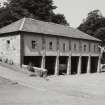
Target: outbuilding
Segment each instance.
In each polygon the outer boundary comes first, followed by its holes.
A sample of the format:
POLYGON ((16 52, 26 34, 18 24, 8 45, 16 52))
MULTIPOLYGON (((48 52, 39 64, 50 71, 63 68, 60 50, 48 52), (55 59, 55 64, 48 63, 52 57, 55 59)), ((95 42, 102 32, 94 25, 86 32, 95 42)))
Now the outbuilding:
POLYGON ((12 62, 13 64, 21 66, 25 64, 26 65, 27 65, 31 62, 34 66, 48 69, 48 74, 51 75, 68 74, 66 75, 75 74, 92 73, 99 72, 101 54, 100 50, 98 46, 100 44, 100 40, 91 36, 71 27, 57 24, 48 22, 45 22, 29 18, 24 18, 22 19, 17 21, 0 29, 0 58, 3 60, 7 60, 8 62, 12 62))

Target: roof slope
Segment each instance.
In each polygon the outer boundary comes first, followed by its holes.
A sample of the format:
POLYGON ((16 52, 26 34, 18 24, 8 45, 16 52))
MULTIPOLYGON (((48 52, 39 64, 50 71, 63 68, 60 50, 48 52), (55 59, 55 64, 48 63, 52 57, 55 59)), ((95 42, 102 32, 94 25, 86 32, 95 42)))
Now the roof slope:
POLYGON ((62 36, 74 38, 84 39, 89 40, 100 41, 100 40, 89 35, 82 32, 77 29, 75 29, 71 27, 57 24, 49 22, 45 22, 29 18, 25 18, 21 19, 15 22, 0 29, 0 34, 12 32, 19 31, 29 32, 38 33, 48 34, 53 35, 62 36))

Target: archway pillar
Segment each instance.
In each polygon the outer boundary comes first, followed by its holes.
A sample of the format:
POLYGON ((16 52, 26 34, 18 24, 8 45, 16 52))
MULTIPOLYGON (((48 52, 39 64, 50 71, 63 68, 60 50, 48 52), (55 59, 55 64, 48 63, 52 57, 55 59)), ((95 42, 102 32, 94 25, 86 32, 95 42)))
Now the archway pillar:
POLYGON ((101 67, 101 56, 100 54, 98 61, 97 71, 99 74, 101 67))
POLYGON ((44 48, 43 52, 41 64, 41 68, 45 68, 45 60, 46 52, 44 48))
POLYGON ((80 54, 79 58, 77 71, 77 74, 81 74, 81 66, 82 60, 81 62, 82 58, 80 54))
POLYGON ((59 75, 59 56, 56 57, 55 66, 55 73, 53 74, 58 75, 59 75))
POLYGON ((88 58, 87 69, 87 73, 90 73, 91 67, 91 56, 89 54, 88 58))
POLYGON ((55 73, 53 74, 58 75, 59 75, 59 49, 58 49, 56 58, 55 65, 55 73))
POLYGON ((71 53, 68 58, 67 69, 67 75, 70 75, 71 73, 71 53))
POLYGON ((41 67, 41 68, 45 68, 45 56, 42 56, 41 67))

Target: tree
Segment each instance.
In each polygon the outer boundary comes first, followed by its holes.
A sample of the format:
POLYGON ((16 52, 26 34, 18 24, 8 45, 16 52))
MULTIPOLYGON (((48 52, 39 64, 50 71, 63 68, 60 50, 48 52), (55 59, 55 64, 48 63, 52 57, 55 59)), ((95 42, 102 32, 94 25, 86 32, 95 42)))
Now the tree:
POLYGON ((24 17, 29 17, 35 19, 41 20, 44 21, 57 23, 62 24, 66 24, 64 25, 68 24, 64 16, 65 15, 57 15, 52 11, 57 8, 53 3, 53 1, 51 0, 7 0, 7 2, 6 2, 4 7, 0 8, 0 27, 4 26, 5 25, 9 24, 24 17))
POLYGON ((100 41, 101 39, 104 45, 105 41, 105 27, 102 27, 98 29, 97 30, 94 35, 96 37, 100 39, 100 41))
POLYGON ((65 25, 69 25, 66 20, 64 15, 62 14, 56 14, 55 16, 55 13, 52 17, 52 20, 51 21, 55 23, 65 25))
POLYGON ((94 36, 94 34, 97 30, 98 29, 102 27, 105 27, 105 17, 103 17, 100 11, 101 10, 94 10, 90 12, 89 12, 87 17, 84 22, 79 25, 78 29, 84 32, 93 36, 94 36))
POLYGON ((103 50, 102 53, 101 63, 104 64, 105 64, 105 50, 104 52, 105 47, 104 49, 105 43, 105 27, 102 27, 98 29, 95 33, 95 37, 100 38, 98 39, 102 40, 101 46, 103 47, 101 49, 103 50))
POLYGON ((53 6, 53 1, 51 0, 9 0, 9 4, 7 5, 10 9, 13 14, 16 14, 14 15, 19 17, 19 18, 24 16, 28 17, 32 16, 32 17, 37 19, 38 17, 38 19, 46 21, 49 20, 50 17, 53 12, 53 9, 56 9, 56 6, 53 6))
POLYGON ((0 27, 2 27, 13 22, 17 20, 17 18, 15 19, 12 15, 8 8, 6 8, 2 7, 1 9, 0 7, 0 27))

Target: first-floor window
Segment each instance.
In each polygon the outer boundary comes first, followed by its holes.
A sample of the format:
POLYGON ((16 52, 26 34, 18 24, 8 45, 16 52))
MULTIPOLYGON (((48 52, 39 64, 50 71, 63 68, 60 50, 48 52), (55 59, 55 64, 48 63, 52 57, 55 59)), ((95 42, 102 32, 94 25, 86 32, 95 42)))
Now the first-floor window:
POLYGON ((46 45, 46 42, 45 38, 42 38, 42 49, 45 49, 46 45))
POLYGON ((59 50, 59 39, 57 39, 57 50, 59 50))
POLYGON ((74 50, 76 50, 76 44, 74 44, 74 50))
POLYGON ((98 52, 101 52, 101 50, 98 46, 98 52))
POLYGON ((91 52, 91 43, 89 43, 89 52, 91 52))
POLYGON ((10 44, 10 40, 7 40, 7 44, 10 44))
POLYGON ((52 42, 49 42, 49 49, 52 50, 52 42))
POLYGON ((6 45, 7 49, 10 47, 10 40, 7 40, 6 43, 7 47, 6 45))
POLYGON ((84 45, 84 51, 86 51, 86 45, 84 45))
POLYGON ((63 45, 63 51, 65 51, 66 47, 64 42, 63 45))
POLYGON ((71 42, 69 42, 69 50, 71 50, 71 42))
POLYGON ((96 52, 96 44, 94 44, 94 52, 96 52))
POLYGON ((37 45, 37 42, 33 40, 32 41, 32 49, 35 49, 37 45))

